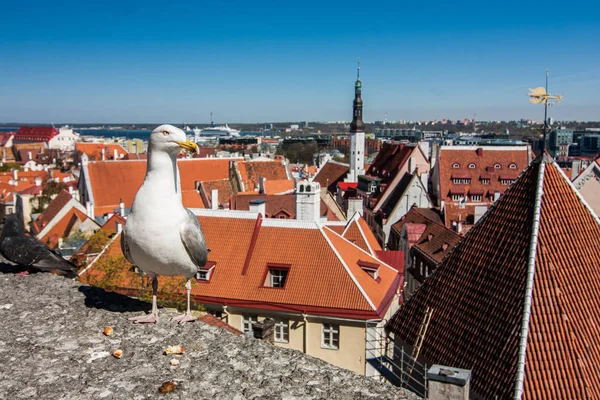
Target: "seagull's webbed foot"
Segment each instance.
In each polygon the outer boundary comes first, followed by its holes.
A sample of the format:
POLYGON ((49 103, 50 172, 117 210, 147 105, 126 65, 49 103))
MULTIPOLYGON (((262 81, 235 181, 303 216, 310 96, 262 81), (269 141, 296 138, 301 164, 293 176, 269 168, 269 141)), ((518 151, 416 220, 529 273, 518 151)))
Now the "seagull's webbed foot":
POLYGON ((190 312, 187 312, 185 313, 172 318, 171 320, 177 322, 181 324, 188 322, 192 322, 197 320, 197 318, 193 316, 190 312))
POLYGON ((158 317, 157 313, 150 313, 150 314, 142 316, 129 318, 130 321, 132 321, 136 324, 153 323, 157 323, 158 321, 158 317))
POLYGON ((15 276, 26 276, 30 275, 29 272, 30 271, 25 270, 17 273, 15 273, 15 276))

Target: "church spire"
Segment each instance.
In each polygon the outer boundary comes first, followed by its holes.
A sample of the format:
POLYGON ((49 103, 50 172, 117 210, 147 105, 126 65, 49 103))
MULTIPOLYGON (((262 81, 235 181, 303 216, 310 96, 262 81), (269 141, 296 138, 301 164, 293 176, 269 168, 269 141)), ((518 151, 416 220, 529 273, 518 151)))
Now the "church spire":
POLYGON ((355 98, 353 104, 353 119, 350 128, 350 133, 360 132, 364 132, 365 127, 362 118, 362 114, 363 104, 361 96, 362 84, 360 78, 360 59, 358 59, 357 72, 357 79, 355 83, 355 98))

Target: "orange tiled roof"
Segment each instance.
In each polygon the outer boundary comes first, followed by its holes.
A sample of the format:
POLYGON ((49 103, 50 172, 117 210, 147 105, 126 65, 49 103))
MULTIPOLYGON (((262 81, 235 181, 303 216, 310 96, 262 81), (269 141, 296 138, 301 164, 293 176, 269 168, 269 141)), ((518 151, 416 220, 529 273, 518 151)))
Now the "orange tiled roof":
MULTIPOLYGON (((277 218, 282 215, 282 213, 286 215, 287 219, 296 219, 296 198, 295 194, 274 195, 268 195, 253 193, 239 193, 233 196, 233 201, 231 205, 231 210, 237 210, 248 211, 250 208, 250 202, 254 200, 265 200, 265 212, 267 218, 277 218)), ((320 210, 321 216, 327 216, 328 220, 336 221, 337 219, 334 215, 330 215, 330 211, 326 203, 322 200, 320 200, 320 210)))
MULTIPOLYGON (((203 193, 203 198, 205 198, 207 204, 204 205, 208 208, 211 201, 211 196, 212 190, 218 190, 218 200, 220 205, 230 202, 231 196, 235 193, 232 185, 230 179, 226 178, 227 179, 221 179, 201 182, 199 190, 203 193)), ((254 194, 256 193, 252 192, 254 194)))
POLYGON ((71 208, 64 216, 57 220, 54 226, 43 236, 38 239, 50 248, 56 248, 58 245, 58 239, 68 237, 75 223, 84 221, 90 218, 85 213, 75 208, 71 208))
MULTIPOLYGON (((88 162, 87 169, 89 174, 86 178, 91 184, 96 215, 101 215, 112 212, 119 207, 119 202, 122 198, 126 208, 131 208, 135 195, 143 182, 146 170, 146 160, 131 160, 129 161, 104 161, 88 162)), ((212 158, 204 158, 202 159, 178 159, 178 166, 180 174, 181 188, 182 192, 188 190, 195 190, 195 181, 199 182, 229 178, 229 165, 230 159, 212 158)))
MULTIPOLYGON (((352 317, 364 319, 381 317, 385 312, 398 288, 399 276, 397 272, 327 228, 320 228, 315 224, 284 221, 213 216, 208 214, 198 217, 211 252, 208 261, 216 263, 210 281, 206 283, 193 283, 192 294, 198 302, 234 305, 249 307, 352 317), (291 266, 284 289, 263 287, 265 275, 270 264, 291 266), (379 265, 379 280, 374 280, 356 264, 360 261, 379 265)), ((134 292, 140 288, 139 276, 124 267, 114 276, 114 287, 125 292, 134 292)), ((183 294, 184 278, 160 277, 159 282, 159 292, 168 287, 177 287, 178 293, 183 294)), ((105 278, 105 272, 96 263, 80 279, 92 284, 105 278)), ((115 239, 106 256, 119 254, 120 248, 115 239)))
POLYGON ((259 186, 259 181, 261 177, 267 179, 267 181, 272 180, 285 180, 289 179, 285 165, 281 160, 274 160, 270 161, 240 161, 236 163, 243 183, 245 192, 257 189, 259 186))
POLYGON ((265 194, 279 194, 289 192, 294 190, 295 184, 294 180, 290 179, 276 180, 269 180, 267 179, 264 184, 265 188, 265 194))
POLYGON ((55 218, 58 213, 68 204, 72 197, 66 190, 62 190, 50 203, 46 209, 40 214, 36 220, 32 222, 32 232, 37 235, 51 220, 55 218))
POLYGON ((183 205, 187 208, 206 208, 206 207, 202 198, 198 192, 194 190, 183 190, 181 194, 182 194, 182 201, 183 205))
POLYGON ((120 159, 129 154, 130 153, 119 144, 87 143, 82 142, 78 142, 74 144, 77 153, 80 158, 82 154, 86 154, 90 160, 95 160, 99 161, 103 159, 102 156, 102 152, 104 151, 105 160, 114 160, 115 150, 117 153, 117 159, 120 159))
POLYGON ((582 201, 580 196, 555 163, 543 156, 535 160, 444 260, 438 268, 395 315, 388 326, 405 343, 413 346, 427 306, 434 311, 420 352, 427 362, 472 370, 471 389, 483 398, 512 398, 515 391, 518 366, 520 332, 523 328, 527 333, 524 374, 523 399, 576 398, 600 398, 600 346, 596 321, 600 321, 600 252, 600 224, 598 218, 582 201), (525 298, 531 292, 531 312, 529 323, 524 325, 523 311, 525 298), (534 214, 536 202, 540 202, 539 214, 534 214), (536 237, 533 226, 537 224, 540 230, 536 237))
MULTIPOLYGON (((363 250, 375 256, 375 251, 381 251, 382 249, 377 240, 364 219, 357 213, 348 221, 341 234, 344 238, 351 242, 363 250)), ((339 226, 328 226, 337 233, 339 230, 339 226)))

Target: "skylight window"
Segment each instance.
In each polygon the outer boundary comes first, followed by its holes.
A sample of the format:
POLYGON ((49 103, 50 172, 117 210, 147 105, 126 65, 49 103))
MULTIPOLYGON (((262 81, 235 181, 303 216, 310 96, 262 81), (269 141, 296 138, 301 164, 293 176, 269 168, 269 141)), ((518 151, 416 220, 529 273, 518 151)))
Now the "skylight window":
POLYGON ((206 282, 210 281, 212 275, 216 264, 215 262, 208 261, 206 265, 202 268, 198 270, 198 271, 195 275, 195 279, 199 282, 206 282))
POLYGON ((512 169, 517 169, 517 168, 516 164, 513 163, 509 165, 509 168, 512 169))
POLYGON ((460 164, 458 163, 454 163, 452 167, 453 168, 460 168, 460 164))
POLYGON ((378 274, 379 264, 372 263, 360 260, 359 260, 357 264, 361 267, 361 269, 374 279, 377 280, 378 278, 378 274))
POLYGON ((477 167, 476 166, 474 163, 470 163, 468 166, 469 169, 473 169, 477 167))
POLYGON ((287 281, 288 276, 290 267, 289 265, 281 265, 269 264, 268 269, 264 283, 264 286, 268 287, 277 288, 284 288, 287 281))

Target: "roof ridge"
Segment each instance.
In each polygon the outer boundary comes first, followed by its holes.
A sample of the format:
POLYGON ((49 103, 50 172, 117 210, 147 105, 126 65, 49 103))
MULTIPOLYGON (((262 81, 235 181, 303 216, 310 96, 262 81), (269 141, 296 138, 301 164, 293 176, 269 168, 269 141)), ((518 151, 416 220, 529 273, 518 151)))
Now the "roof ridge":
MULTIPOLYGON (((334 253, 351 279, 355 284, 373 311, 376 311, 377 309, 372 301, 351 271, 338 251, 333 244, 324 231, 322 226, 319 226, 319 230, 334 253)), ((333 230, 326 228, 330 231, 335 234, 333 230)))
POLYGON ((522 399, 525 375, 526 352, 532 304, 534 277, 535 273, 538 238, 540 226, 544 176, 546 161, 543 154, 540 157, 538 175, 533 212, 533 216, 531 232, 529 253, 528 257, 524 304, 523 305, 523 314, 521 326, 520 338, 518 347, 517 370, 515 381, 514 399, 518 400, 522 399))

